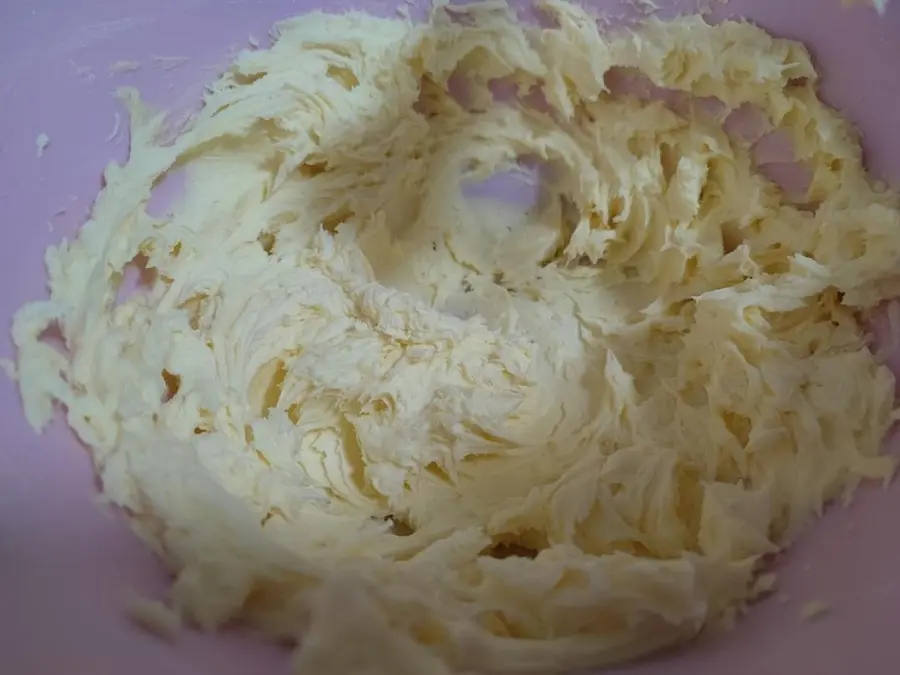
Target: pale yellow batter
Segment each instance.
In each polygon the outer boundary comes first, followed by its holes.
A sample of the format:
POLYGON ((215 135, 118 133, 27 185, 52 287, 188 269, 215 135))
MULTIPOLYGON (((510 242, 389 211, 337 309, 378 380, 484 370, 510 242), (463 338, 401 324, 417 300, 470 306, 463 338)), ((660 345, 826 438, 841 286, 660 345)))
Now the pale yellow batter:
POLYGON ((244 52, 208 93, 202 111, 173 142, 163 142, 163 119, 125 91, 132 118, 132 154, 126 166, 111 165, 89 221, 74 239, 47 252, 51 300, 28 305, 15 318, 20 383, 28 418, 39 429, 51 418, 53 399, 67 406, 70 425, 91 448, 107 497, 132 513, 134 526, 177 575, 170 604, 189 621, 210 628, 239 617, 275 636, 301 641, 295 665, 303 675, 428 675, 453 672, 522 672, 623 660, 691 637, 708 623, 726 620, 751 596, 760 558, 784 545, 832 498, 893 468, 878 450, 892 418, 894 378, 868 350, 859 313, 900 292, 900 217, 895 196, 867 180, 853 128, 816 97, 816 76, 805 48, 740 22, 711 27, 694 17, 603 38, 583 11, 562 2, 545 3, 558 28, 522 27, 495 1, 463 12, 436 10, 427 26, 360 15, 309 15, 281 23, 272 49, 244 52), (789 136, 812 177, 806 196, 791 198, 756 170, 749 143, 723 132, 720 116, 683 101, 678 113, 653 100, 611 93, 604 78, 611 68, 639 69, 658 86, 722 100, 730 110, 752 103, 789 136), (461 184, 516 168, 525 160, 543 162, 546 178, 538 204, 526 212, 461 195, 461 184), (150 216, 145 208, 155 184, 185 167, 185 194, 169 216, 150 216), (124 268, 145 258, 152 279, 128 299, 116 300, 124 268), (517 86, 521 102, 492 103, 487 84, 502 77, 517 86), (40 340, 54 322, 66 335, 67 355, 40 340), (451 76, 462 91, 458 101, 446 93, 451 76))

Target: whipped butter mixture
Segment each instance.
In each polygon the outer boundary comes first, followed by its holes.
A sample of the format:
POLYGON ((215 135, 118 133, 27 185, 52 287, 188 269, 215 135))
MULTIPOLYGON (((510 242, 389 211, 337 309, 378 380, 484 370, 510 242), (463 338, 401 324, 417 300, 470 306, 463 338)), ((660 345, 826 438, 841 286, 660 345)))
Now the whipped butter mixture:
POLYGON ((280 23, 271 49, 244 52, 206 94, 203 109, 173 139, 161 117, 126 90, 133 135, 128 163, 109 167, 90 219, 75 238, 48 251, 50 299, 23 307, 14 320, 20 384, 29 422, 43 428, 58 400, 93 456, 105 492, 176 575, 169 603, 189 622, 208 628, 238 619, 282 640, 297 641, 296 672, 329 675, 521 672, 615 662, 690 638, 706 625, 729 620, 752 595, 759 565, 819 514, 824 502, 894 468, 878 451, 892 419, 894 378, 869 349, 861 314, 900 291, 900 215, 895 194, 868 180, 853 127, 817 98, 817 77, 805 48, 738 21, 711 27, 695 16, 603 36, 582 9, 554 0, 543 5, 554 26, 521 25, 501 2, 437 10, 422 26, 358 14, 311 14, 280 23), (750 140, 722 129, 727 111, 751 106, 791 139, 797 161, 808 169, 808 188, 787 192, 758 171, 750 140), (479 180, 540 166, 539 197, 527 210, 465 193, 479 180), (147 213, 151 193, 168 175, 184 170, 184 193, 166 216, 147 213), (667 92, 662 99, 625 93, 610 84, 639 73, 667 92), (127 269, 141 266, 143 283, 130 295, 122 290, 127 269), (65 337, 65 351, 43 339, 52 325, 65 337))

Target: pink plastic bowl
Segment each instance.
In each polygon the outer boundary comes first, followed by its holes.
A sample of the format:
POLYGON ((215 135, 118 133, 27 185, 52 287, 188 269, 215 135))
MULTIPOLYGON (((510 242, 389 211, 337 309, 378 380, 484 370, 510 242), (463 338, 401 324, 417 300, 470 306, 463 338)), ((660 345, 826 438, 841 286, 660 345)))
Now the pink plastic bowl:
MULTIPOLYGON (((202 88, 229 59, 229 49, 246 46, 250 33, 263 41, 273 21, 317 8, 335 11, 352 7, 387 16, 397 6, 393 0, 365 0, 317 3, 307 0, 0 0, 0 217, 3 221, 0 356, 13 355, 6 328, 13 310, 44 293, 43 250, 50 243, 76 230, 99 187, 101 171, 109 159, 125 159, 125 133, 108 143, 117 107, 110 93, 119 85, 134 84, 153 104, 183 107, 195 103, 202 88), (136 72, 110 76, 108 66, 122 60, 146 64, 136 72), (187 64, 167 70, 172 61, 151 65, 155 56, 189 56, 187 64), (52 141, 39 161, 34 141, 43 131, 52 141)), ((0 376, 0 417, 3 433, 0 466, 0 669, 12 675, 69 673, 159 675, 231 675, 288 673, 287 653, 241 634, 207 635, 186 632, 170 647, 138 631, 123 618, 122 605, 129 588, 155 596, 167 583, 160 567, 120 520, 94 505, 90 460, 60 423, 40 438, 25 425, 14 384, 0 376)), ((770 673, 881 675, 900 671, 897 629, 900 621, 900 545, 895 518, 900 511, 900 488, 864 490, 850 509, 834 508, 778 564, 780 592, 755 607, 733 632, 642 663, 605 671, 611 673, 686 675, 756 675, 770 673), (827 600, 833 611, 815 623, 802 622, 798 609, 811 600, 827 600)), ((746 16, 781 36, 804 40, 811 48, 824 76, 825 97, 852 118, 864 132, 870 168, 888 181, 900 182, 900 2, 881 19, 869 8, 842 9, 840 0, 733 0, 717 14, 746 16)), ((696 8, 695 3, 657 1, 669 11, 696 8)), ((588 0, 594 8, 617 8, 628 2, 588 0)))

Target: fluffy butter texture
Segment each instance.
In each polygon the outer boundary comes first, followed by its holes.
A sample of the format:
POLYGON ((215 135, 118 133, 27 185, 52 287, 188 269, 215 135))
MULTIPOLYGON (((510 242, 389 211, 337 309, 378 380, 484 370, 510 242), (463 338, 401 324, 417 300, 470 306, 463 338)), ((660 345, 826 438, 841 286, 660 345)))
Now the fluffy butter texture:
POLYGON ((556 27, 522 26, 502 3, 437 10, 422 26, 356 14, 310 14, 278 24, 271 49, 243 52, 207 93, 201 111, 176 134, 129 89, 121 94, 131 113, 131 153, 126 165, 110 165, 90 218, 75 238, 47 251, 50 299, 23 307, 13 322, 20 384, 28 420, 41 429, 58 401, 92 454, 108 500, 127 509, 134 527, 177 575, 169 601, 187 620, 207 628, 240 618, 273 636, 299 641, 296 670, 307 674, 519 672, 617 662, 692 637, 706 625, 729 619, 752 594, 761 558, 785 545, 829 500, 894 469, 878 452, 893 412, 894 378, 869 349, 859 315, 900 290, 900 216, 895 195, 867 179, 854 129, 816 98, 817 77, 805 48, 738 21, 711 27, 695 16, 604 36, 585 12, 562 2, 544 3, 556 27), (811 178, 804 195, 792 196, 757 171, 750 142, 722 131, 722 117, 691 102, 712 96, 731 109, 752 105, 789 138, 811 178), (462 194, 462 184, 519 168, 524 159, 545 167, 540 199, 526 212, 462 194), (614 91, 609 82, 638 71, 680 100, 661 101, 614 91), (157 184, 176 173, 184 176, 184 193, 166 216, 146 209, 157 184), (121 290, 128 269, 144 263, 143 283, 130 296, 121 290), (498 79, 518 95, 496 104, 489 88, 498 79), (63 351, 41 339, 56 324, 66 340, 63 351))

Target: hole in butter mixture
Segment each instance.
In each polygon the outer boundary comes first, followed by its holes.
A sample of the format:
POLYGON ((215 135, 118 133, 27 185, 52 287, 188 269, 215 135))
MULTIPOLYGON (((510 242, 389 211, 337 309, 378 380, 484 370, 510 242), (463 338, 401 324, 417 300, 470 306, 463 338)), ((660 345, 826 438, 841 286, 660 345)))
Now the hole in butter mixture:
POLYGON ((209 629, 238 619, 296 647, 297 673, 412 675, 578 668, 624 660, 684 641, 731 617, 754 596, 755 576, 830 500, 894 469, 879 449, 893 418, 895 378, 869 347, 863 316, 900 292, 900 213, 896 194, 869 181, 852 126, 817 98, 817 75, 803 46, 739 21, 710 26, 697 16, 601 34, 590 15, 560 0, 543 2, 544 27, 523 24, 500 2, 437 9, 423 25, 356 14, 311 14, 277 24, 272 48, 243 52, 206 94, 202 109, 176 134, 129 89, 121 91, 133 128, 129 161, 111 169, 88 222, 75 240, 48 251, 51 298, 20 310, 14 326, 26 415, 40 429, 59 403, 93 455, 108 500, 122 506, 176 575, 171 602, 191 623, 209 629), (163 209, 158 191, 173 174, 184 178, 177 196, 163 209), (65 351, 43 336, 57 326, 65 351))

